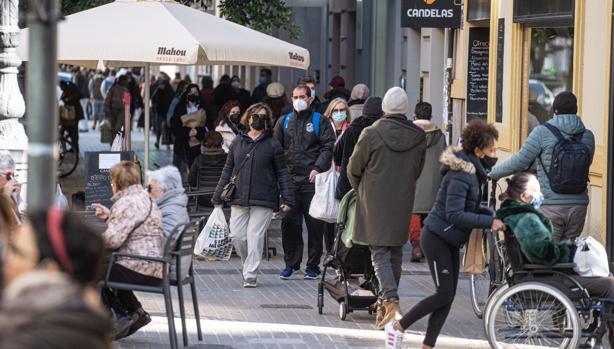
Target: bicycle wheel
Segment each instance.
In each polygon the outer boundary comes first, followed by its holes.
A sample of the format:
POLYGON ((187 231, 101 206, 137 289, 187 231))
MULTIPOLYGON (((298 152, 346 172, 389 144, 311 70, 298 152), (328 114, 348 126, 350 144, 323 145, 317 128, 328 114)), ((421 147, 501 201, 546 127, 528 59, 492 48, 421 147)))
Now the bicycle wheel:
POLYGON ((485 306, 489 296, 490 286, 491 283, 488 269, 478 275, 470 275, 470 290, 471 302, 474 313, 479 319, 482 319, 484 311, 485 306))
POLYGON ((58 141, 59 151, 59 155, 57 163, 57 169, 58 177, 63 178, 68 176, 74 172, 78 165, 79 159, 79 153, 78 146, 75 140, 72 139, 69 132, 66 128, 61 128, 59 137, 58 141))
POLYGON ((574 305, 567 296, 557 289, 544 283, 534 282, 527 282, 518 284, 506 290, 494 302, 489 310, 487 338, 492 348, 524 348, 528 347, 553 348, 576 348, 581 334, 579 319, 574 305))

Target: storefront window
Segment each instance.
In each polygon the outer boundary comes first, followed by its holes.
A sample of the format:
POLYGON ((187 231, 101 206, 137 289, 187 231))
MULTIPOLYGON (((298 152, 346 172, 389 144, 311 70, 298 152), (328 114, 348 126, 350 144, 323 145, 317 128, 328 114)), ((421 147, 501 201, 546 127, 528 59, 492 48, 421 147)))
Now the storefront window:
POLYGON ((531 28, 530 64, 529 69, 528 94, 529 98, 527 124, 529 133, 535 127, 548 121, 553 115, 552 106, 555 96, 562 91, 568 91, 572 90, 573 68, 573 28, 531 28))
POLYGON ((539 26, 545 24, 549 26, 573 26, 573 20, 574 0, 515 0, 514 5, 514 21, 520 23, 539 26))
POLYGON ((467 4, 468 10, 467 16, 469 21, 473 21, 490 20, 490 8, 491 0, 468 0, 467 4))

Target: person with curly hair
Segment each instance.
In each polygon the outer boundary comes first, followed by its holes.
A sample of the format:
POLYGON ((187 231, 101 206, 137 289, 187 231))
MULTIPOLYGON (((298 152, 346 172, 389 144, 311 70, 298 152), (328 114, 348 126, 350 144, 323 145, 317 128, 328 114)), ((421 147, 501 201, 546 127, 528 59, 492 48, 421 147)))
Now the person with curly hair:
POLYGON ((483 185, 487 178, 487 170, 493 167, 496 162, 496 142, 498 138, 498 132, 494 126, 476 118, 472 120, 462 133, 462 147, 448 147, 441 156, 443 178, 433 207, 426 219, 421 234, 421 244, 436 288, 435 293, 421 300, 399 321, 391 321, 385 327, 387 340, 394 344, 402 341, 403 332, 417 321, 430 314, 426 333, 422 349, 433 348, 449 313, 456 293, 459 274, 459 248, 467 242, 472 229, 492 229, 493 233, 504 228, 503 221, 494 218, 492 210, 480 206, 483 185))

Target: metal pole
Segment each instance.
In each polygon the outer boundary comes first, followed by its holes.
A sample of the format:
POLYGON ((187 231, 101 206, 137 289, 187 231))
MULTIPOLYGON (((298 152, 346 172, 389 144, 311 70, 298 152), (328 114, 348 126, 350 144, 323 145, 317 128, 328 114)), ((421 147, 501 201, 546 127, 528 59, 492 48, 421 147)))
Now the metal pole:
POLYGON ((57 22, 59 14, 58 0, 36 0, 31 3, 29 17, 29 55, 30 59, 27 66, 26 81, 26 91, 28 114, 28 131, 30 139, 28 154, 28 208, 30 212, 51 207, 54 203, 57 170, 56 159, 58 152, 56 144, 58 135, 58 120, 56 87, 57 81, 57 69, 56 65, 57 51, 57 22))
POLYGON ((144 165, 144 173, 149 170, 149 153, 150 123, 150 81, 149 77, 150 73, 150 64, 146 62, 144 69, 144 89, 143 93, 144 105, 144 165))

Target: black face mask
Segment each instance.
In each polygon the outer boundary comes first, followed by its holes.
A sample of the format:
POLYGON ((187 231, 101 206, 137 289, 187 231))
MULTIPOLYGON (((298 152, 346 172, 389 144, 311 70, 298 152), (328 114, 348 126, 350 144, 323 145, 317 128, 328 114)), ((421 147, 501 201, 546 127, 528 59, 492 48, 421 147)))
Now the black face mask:
POLYGON ((229 119, 233 124, 238 125, 240 122, 241 117, 240 113, 234 113, 229 115, 229 119))
POLYGON ((250 124, 251 128, 257 131, 261 131, 265 129, 266 127, 266 119, 261 117, 255 117, 253 116, 251 121, 250 124))
POLYGON ((187 100, 190 102, 195 103, 199 102, 199 96, 192 94, 188 94, 187 96, 187 100))
POLYGON ((490 157, 485 155, 484 157, 480 159, 480 161, 482 165, 485 169, 489 169, 493 168, 496 164, 498 160, 498 158, 496 157, 490 157))

